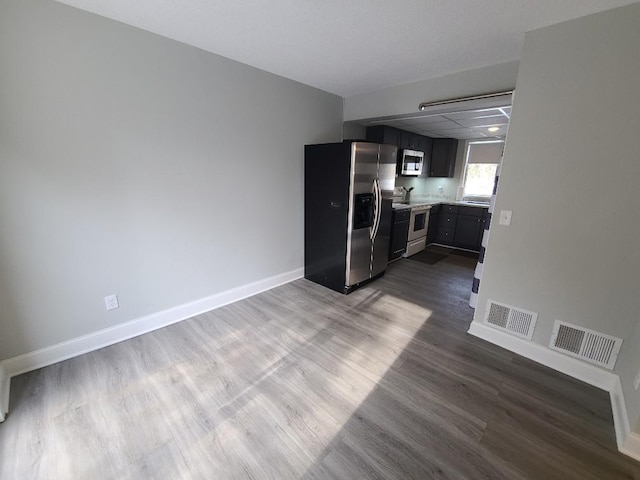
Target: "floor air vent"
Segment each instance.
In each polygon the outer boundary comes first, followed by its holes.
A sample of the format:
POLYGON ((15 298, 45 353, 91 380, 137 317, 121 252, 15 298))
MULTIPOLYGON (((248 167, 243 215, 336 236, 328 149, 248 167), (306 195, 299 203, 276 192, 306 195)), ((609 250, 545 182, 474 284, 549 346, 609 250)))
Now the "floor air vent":
POLYGON ((622 343, 622 339, 591 330, 556 320, 549 347, 567 354, 604 367, 609 369, 613 369, 622 343))
POLYGON ((486 323, 509 333, 531 340, 537 318, 537 313, 527 311, 519 308, 489 300, 486 311, 485 322, 486 323))

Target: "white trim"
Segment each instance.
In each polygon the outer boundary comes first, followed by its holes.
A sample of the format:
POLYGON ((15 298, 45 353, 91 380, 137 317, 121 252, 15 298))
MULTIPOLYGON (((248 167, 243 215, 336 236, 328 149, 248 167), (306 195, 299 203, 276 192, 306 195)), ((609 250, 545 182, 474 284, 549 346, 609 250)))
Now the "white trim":
POLYGON ((5 416, 8 412, 9 406, 10 378, 3 365, 0 362, 0 422, 5 421, 5 416))
POLYGON ((628 416, 621 383, 618 376, 610 392, 614 422, 616 429, 616 437, 619 451, 635 459, 640 461, 640 435, 632 431, 628 416))
POLYGON ((197 300, 174 307, 79 337, 5 360, 0 363, 6 370, 7 375, 11 377, 40 368, 132 338, 218 308, 301 278, 303 274, 303 268, 294 270, 225 291, 197 300))
POLYGON ((620 452, 640 461, 640 435, 634 432, 630 432, 627 436, 621 448, 619 448, 620 452))
POLYGON ((601 389, 610 392, 617 376, 602 369, 552 350, 542 345, 522 339, 473 320, 468 331, 471 335, 478 337, 537 362, 601 389))
POLYGON ((542 345, 521 339, 479 322, 473 321, 470 326, 468 333, 482 339, 568 375, 596 387, 606 391, 610 394, 617 445, 620 452, 640 461, 640 435, 631 431, 623 393, 619 377, 615 374, 550 349, 542 345))

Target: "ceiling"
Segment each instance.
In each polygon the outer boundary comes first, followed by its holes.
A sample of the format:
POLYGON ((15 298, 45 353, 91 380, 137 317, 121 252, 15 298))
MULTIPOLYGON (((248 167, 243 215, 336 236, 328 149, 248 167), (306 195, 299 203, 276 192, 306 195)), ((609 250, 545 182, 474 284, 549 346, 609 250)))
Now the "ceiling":
POLYGON ((404 130, 435 138, 479 139, 484 138, 505 138, 511 113, 511 105, 506 105, 501 107, 454 111, 448 113, 421 115, 399 118, 374 119, 366 121, 353 122, 363 126, 368 126, 380 124, 391 126, 404 130))
POLYGON ((58 0, 64 3, 134 26, 345 97, 406 83, 519 59, 521 54, 524 32, 604 10, 638 2, 634 0, 398 0, 391 1, 373 0, 182 0, 58 0))

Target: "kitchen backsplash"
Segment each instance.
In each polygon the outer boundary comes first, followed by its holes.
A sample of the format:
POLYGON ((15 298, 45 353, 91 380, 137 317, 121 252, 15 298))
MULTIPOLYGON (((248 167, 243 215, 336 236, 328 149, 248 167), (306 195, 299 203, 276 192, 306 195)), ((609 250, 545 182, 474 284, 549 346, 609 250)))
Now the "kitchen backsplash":
POLYGON ((402 198, 403 186, 408 189, 412 187, 414 188, 410 195, 412 200, 419 200, 452 201, 456 200, 458 191, 459 182, 459 178, 424 178, 396 177, 396 188, 394 192, 394 198, 402 198))

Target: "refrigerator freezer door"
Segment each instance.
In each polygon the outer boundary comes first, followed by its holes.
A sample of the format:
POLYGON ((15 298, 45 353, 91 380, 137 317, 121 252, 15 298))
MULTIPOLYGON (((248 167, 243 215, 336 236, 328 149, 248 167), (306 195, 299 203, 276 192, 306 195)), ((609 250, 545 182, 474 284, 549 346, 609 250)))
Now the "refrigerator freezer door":
POLYGON ((371 234, 372 228, 364 228, 354 229, 354 206, 355 196, 359 194, 374 194, 374 183, 378 174, 378 162, 379 144, 360 142, 353 142, 351 148, 351 184, 349 197, 350 201, 347 237, 346 287, 352 286, 370 278, 372 245, 371 234))

